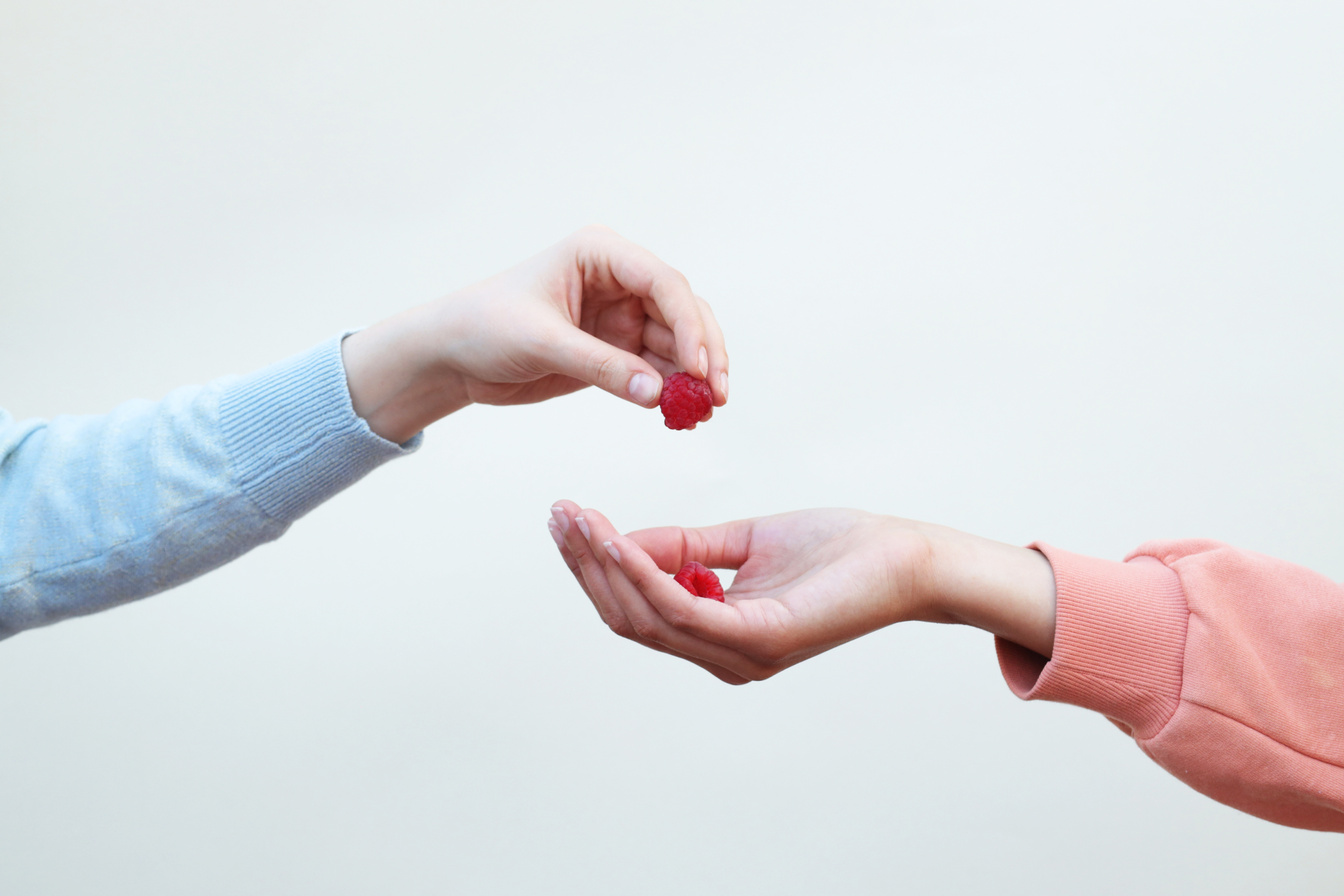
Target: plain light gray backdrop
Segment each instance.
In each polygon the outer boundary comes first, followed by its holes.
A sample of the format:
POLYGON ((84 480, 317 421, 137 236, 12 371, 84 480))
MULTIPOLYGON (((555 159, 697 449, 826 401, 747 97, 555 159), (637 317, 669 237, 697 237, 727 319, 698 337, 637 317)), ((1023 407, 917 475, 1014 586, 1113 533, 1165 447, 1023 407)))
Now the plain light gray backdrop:
POLYGON ((471 408, 431 428, 420 454, 387 467, 298 523, 284 539, 173 593, 0 643, 0 890, 7 894, 462 893, 1199 893, 1338 893, 1344 864, 1339 837, 1279 828, 1211 802, 1171 778, 1101 717, 1067 706, 1018 703, 1001 681, 987 634, 918 624, 882 631, 764 682, 737 689, 608 633, 563 567, 543 526, 556 497, 604 510, 620 528, 700 523, 810 506, 856 506, 1116 559, 1150 537, 1206 536, 1276 555, 1344 580, 1342 292, 1344 285, 1344 16, 1338 3, 977 3, 61 2, 0 0, 0 401, 19 417, 105 411, 121 401, 254 368, 507 267, 590 221, 609 224, 679 266, 720 315, 732 359, 733 403, 692 435, 595 391, 524 409, 471 408))

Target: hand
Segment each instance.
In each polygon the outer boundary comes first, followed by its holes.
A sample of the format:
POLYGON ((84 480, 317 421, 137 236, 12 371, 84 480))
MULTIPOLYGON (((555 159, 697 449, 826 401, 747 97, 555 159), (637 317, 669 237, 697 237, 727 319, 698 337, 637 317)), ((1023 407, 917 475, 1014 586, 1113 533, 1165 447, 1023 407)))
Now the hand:
POLYGON ((553 510, 554 524, 563 537, 562 555, 608 626, 624 637, 695 662, 730 684, 767 678, 789 666, 878 628, 924 613, 915 584, 928 557, 928 539, 903 521, 850 510, 804 511, 698 529, 656 528, 620 536, 602 514, 561 501, 553 510), (694 559, 709 567, 739 570, 722 603, 694 597, 673 581, 670 575, 694 559))
POLYGON ((734 522, 700 529, 656 528, 620 536, 602 514, 562 500, 552 510, 551 530, 566 562, 608 626, 624 637, 694 662, 730 684, 763 679, 833 647, 898 621, 969 622, 1049 655, 1053 640, 1054 584, 1048 562, 1037 552, 1005 545, 928 524, 850 510, 812 510, 734 522), (669 576, 692 559, 710 567, 739 570, 722 603, 692 596, 669 576))
POLYGON ((693 294, 685 277, 647 251, 605 228, 589 227, 509 270, 438 301, 408 311, 347 337, 342 348, 354 409, 379 435, 401 443, 430 423, 473 402, 501 405, 537 402, 593 385, 646 408, 655 405, 665 376, 682 368, 708 381, 717 407, 725 404, 728 393, 728 360, 721 331, 707 303, 693 294))

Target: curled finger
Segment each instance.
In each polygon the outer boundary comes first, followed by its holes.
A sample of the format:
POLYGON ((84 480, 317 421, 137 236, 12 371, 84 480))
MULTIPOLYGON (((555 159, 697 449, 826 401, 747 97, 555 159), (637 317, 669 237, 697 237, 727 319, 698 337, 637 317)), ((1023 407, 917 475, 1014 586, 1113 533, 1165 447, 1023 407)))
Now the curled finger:
POLYGON ((747 683, 749 679, 721 666, 694 656, 685 655, 658 643, 642 639, 613 596, 603 565, 592 562, 594 556, 582 532, 588 522, 578 519, 576 505, 562 500, 552 508, 552 519, 548 521, 548 528, 567 564, 605 624, 617 634, 651 648, 692 662, 726 683, 736 685, 747 683))
POLYGON ((657 643, 680 655, 696 658, 731 671, 748 679, 756 680, 772 674, 754 660, 738 651, 685 628, 682 622, 680 605, 666 614, 646 597, 646 589, 672 589, 690 602, 713 604, 715 608, 736 616, 736 611, 717 602, 694 597, 659 569, 633 541, 621 538, 601 514, 585 509, 578 519, 584 519, 592 554, 602 558, 607 586, 641 641, 657 643), (626 572, 621 551, 632 555, 631 560, 644 577, 642 581, 633 580, 626 572))
POLYGON ((561 537, 561 552, 572 572, 602 620, 612 631, 624 637, 632 637, 635 631, 611 592, 601 563, 596 561, 585 537, 581 534, 575 519, 578 509, 572 502, 561 501, 552 507, 553 522, 561 537))

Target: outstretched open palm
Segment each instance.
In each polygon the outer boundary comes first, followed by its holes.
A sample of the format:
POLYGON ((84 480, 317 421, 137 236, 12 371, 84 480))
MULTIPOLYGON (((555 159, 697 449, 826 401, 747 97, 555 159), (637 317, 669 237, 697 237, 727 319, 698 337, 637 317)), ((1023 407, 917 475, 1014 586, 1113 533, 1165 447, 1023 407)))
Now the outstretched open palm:
POLYGON ((895 622, 923 617, 916 584, 930 548, 920 524, 851 510, 808 510, 693 529, 670 527, 641 530, 622 537, 600 513, 561 501, 553 510, 564 558, 607 624, 620 635, 698 663, 726 681, 761 680, 821 652, 895 622), (723 604, 693 597, 669 576, 691 560, 713 568, 738 570, 723 604))

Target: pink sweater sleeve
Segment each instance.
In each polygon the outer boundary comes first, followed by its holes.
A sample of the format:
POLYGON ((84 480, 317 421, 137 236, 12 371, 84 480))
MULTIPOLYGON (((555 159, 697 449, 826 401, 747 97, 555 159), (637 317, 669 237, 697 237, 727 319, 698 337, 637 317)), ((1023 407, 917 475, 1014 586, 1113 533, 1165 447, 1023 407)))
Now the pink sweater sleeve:
POLYGON ((1144 544, 1122 563, 1083 557, 1037 543, 1054 568, 1058 600, 1056 636, 1051 660, 1001 638, 996 645, 1006 683, 1019 697, 1071 703, 1103 713, 1135 739, 1146 755, 1193 788, 1223 803, 1277 823, 1316 830, 1344 832, 1344 587, 1301 567, 1211 541, 1169 541, 1144 544))

